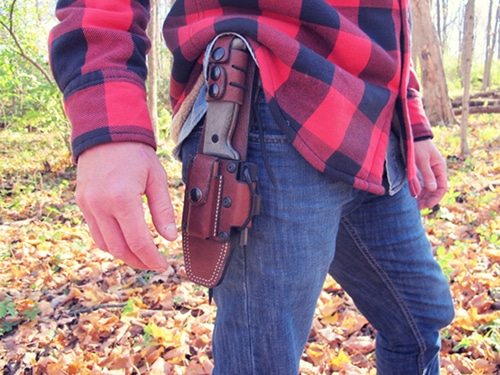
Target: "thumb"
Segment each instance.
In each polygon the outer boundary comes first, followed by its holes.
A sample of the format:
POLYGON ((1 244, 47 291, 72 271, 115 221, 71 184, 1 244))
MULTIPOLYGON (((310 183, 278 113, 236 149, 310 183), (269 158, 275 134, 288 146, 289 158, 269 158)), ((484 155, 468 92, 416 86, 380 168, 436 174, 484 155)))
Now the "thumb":
POLYGON ((159 234, 168 240, 172 241, 176 239, 178 234, 175 218, 175 213, 171 201, 168 188, 168 176, 158 160, 158 165, 151 169, 146 188, 146 195, 148 199, 148 203, 154 225, 159 234))

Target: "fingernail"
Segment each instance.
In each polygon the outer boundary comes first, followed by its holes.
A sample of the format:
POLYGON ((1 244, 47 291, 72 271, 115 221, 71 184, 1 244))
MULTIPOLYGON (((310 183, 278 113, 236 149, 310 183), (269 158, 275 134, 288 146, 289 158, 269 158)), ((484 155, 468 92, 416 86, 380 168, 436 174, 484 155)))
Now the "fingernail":
POLYGON ((162 257, 161 265, 160 265, 156 271, 161 272, 165 272, 168 268, 169 266, 166 260, 162 257))
POLYGON ((429 183, 426 187, 428 190, 433 191, 437 189, 437 185, 434 183, 429 183))
POLYGON ((169 225, 165 227, 165 233, 168 239, 172 239, 172 240, 176 239, 178 234, 177 232, 177 228, 175 224, 169 224, 169 225))

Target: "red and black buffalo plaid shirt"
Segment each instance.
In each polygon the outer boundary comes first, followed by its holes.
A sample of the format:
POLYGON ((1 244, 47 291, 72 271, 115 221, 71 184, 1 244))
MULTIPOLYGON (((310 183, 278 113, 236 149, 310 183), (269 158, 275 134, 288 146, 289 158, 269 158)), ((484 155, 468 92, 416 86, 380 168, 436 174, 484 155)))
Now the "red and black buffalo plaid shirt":
MULTIPOLYGON (((399 120, 411 191, 416 195, 420 190, 414 158, 413 139, 431 137, 432 133, 418 93, 418 84, 411 66, 410 44, 409 0, 176 0, 164 24, 164 36, 174 58, 170 86, 174 114, 192 88, 202 69, 202 58, 208 44, 218 33, 233 32, 243 35, 250 41, 259 65, 265 95, 273 115, 299 152, 317 169, 349 183, 358 188, 379 194, 384 192, 381 182, 392 117, 395 111, 399 120)), ((144 83, 146 72, 145 56, 150 44, 145 31, 149 17, 148 0, 59 0, 56 13, 61 22, 52 30, 49 41, 52 71, 65 96, 65 108, 73 127, 72 145, 75 159, 85 150, 97 144, 116 141, 137 141, 156 146, 147 107, 144 83)))

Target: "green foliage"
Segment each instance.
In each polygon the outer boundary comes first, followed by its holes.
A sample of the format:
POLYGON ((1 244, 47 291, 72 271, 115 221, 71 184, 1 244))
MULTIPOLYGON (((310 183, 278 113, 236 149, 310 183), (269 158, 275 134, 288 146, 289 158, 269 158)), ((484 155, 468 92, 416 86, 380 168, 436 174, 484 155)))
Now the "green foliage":
POLYGON ((137 310, 138 309, 134 300, 132 299, 128 299, 125 306, 123 307, 121 315, 124 316, 134 314, 137 310))
POLYGON ((500 320, 498 319, 493 321, 486 324, 481 325, 478 329, 478 331, 472 333, 468 336, 463 337, 457 345, 453 349, 454 352, 458 352, 462 350, 477 346, 478 345, 488 345, 496 352, 500 351, 500 320))
POLYGON ((14 317, 17 316, 17 312, 15 304, 10 298, 5 298, 5 300, 0 302, 0 319, 4 318, 9 315, 14 317))
POLYGON ((37 306, 36 303, 33 307, 22 312, 22 314, 27 320, 32 321, 37 319, 38 315, 41 311, 37 306))
POLYGON ((58 134, 64 139, 68 148, 69 125, 64 114, 60 92, 51 77, 49 69, 47 51, 47 41, 48 33, 47 26, 53 18, 53 11, 48 9, 48 5, 35 1, 0 0, 0 37, 2 41, 0 48, 0 128, 11 127, 20 132, 38 132, 58 134))
POLYGON ((450 280, 450 276, 453 272, 454 271, 453 267, 451 263, 454 258, 454 254, 447 252, 445 247, 443 246, 439 246, 436 251, 436 258, 448 280, 450 280))
POLYGON ((159 105, 158 116, 158 133, 159 131, 158 137, 162 139, 168 138, 170 134, 170 126, 172 119, 172 115, 170 111, 166 108, 159 105))
POLYGON ((10 321, 5 321, 1 323, 0 324, 0 337, 9 332, 13 330, 20 322, 21 321, 8 322, 10 321))
POLYGON ((28 308, 21 312, 20 317, 17 309, 16 304, 10 297, 6 297, 3 301, 0 301, 0 337, 7 333, 11 331, 18 325, 27 320, 31 321, 35 320, 40 312, 36 303, 28 308))
MULTIPOLYGON (((460 67, 460 60, 458 56, 446 55, 443 58, 443 63, 446 75, 448 89, 450 97, 457 97, 462 95, 463 89, 460 67)), ((482 89, 484 70, 484 61, 479 60, 473 64, 471 72, 471 88, 472 92, 480 92, 482 89)), ((491 72, 491 89, 496 90, 500 89, 500 60, 494 59, 492 63, 491 72)))
POLYGON ((141 345, 145 347, 151 346, 155 346, 159 344, 157 340, 155 338, 155 331, 158 330, 158 326, 153 322, 149 322, 143 329, 144 334, 143 337, 144 341, 141 345))

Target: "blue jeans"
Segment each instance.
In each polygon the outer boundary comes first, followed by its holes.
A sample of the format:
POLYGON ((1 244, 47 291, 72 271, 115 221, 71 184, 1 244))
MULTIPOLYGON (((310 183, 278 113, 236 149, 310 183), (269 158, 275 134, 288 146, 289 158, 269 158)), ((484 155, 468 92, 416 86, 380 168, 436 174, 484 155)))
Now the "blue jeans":
MULTIPOLYGON (((248 159, 258 165, 262 201, 260 214, 253 222, 247 246, 235 248, 222 283, 213 290, 218 312, 213 335, 214 375, 291 375, 299 373, 299 361, 308 338, 317 301, 328 272, 338 281, 377 331, 376 348, 378 374, 439 374, 440 329, 447 325, 453 317, 453 306, 448 283, 432 254, 416 201, 409 193, 405 183, 395 195, 377 196, 354 188, 340 181, 335 181, 314 169, 300 156, 273 120, 266 105, 261 102, 259 109, 263 122, 268 159, 277 184, 273 186, 263 161, 262 146, 257 133, 250 136, 248 159)), ((195 131, 184 143, 181 150, 183 160, 196 151, 200 133, 195 131)))

